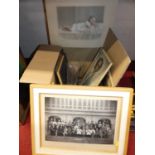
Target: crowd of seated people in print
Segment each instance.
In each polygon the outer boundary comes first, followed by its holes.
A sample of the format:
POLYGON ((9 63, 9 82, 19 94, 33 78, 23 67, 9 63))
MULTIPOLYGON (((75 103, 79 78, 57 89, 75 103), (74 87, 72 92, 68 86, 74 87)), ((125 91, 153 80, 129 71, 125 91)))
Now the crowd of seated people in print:
POLYGON ((55 118, 51 116, 48 120, 48 132, 50 135, 57 136, 70 136, 87 137, 105 138, 108 138, 111 134, 112 136, 112 128, 111 121, 108 119, 102 119, 95 123, 92 120, 90 123, 85 121, 84 119, 80 118, 75 119, 71 122, 66 123, 68 122, 63 121, 59 118, 55 118))

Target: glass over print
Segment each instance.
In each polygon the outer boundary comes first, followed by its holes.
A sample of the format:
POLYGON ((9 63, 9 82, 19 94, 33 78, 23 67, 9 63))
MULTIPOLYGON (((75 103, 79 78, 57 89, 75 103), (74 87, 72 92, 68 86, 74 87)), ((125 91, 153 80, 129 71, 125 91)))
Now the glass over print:
POLYGON ((58 97, 52 96, 54 97, 46 97, 44 98, 45 102, 45 136, 45 140, 50 141, 70 142, 81 143, 110 144, 114 144, 114 136, 116 116, 117 104, 117 100, 95 99, 86 99, 85 97, 81 98, 75 96, 73 97, 66 97, 64 96, 58 97))

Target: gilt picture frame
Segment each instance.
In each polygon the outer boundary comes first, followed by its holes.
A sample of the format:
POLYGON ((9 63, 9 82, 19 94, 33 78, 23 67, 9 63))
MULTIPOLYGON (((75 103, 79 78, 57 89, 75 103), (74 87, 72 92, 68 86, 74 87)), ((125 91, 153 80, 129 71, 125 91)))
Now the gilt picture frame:
POLYGON ((44 85, 30 84, 30 91, 31 123, 32 151, 32 155, 91 155, 125 155, 127 150, 128 135, 130 122, 130 118, 132 103, 133 89, 129 88, 118 88, 98 87, 76 86, 44 85))

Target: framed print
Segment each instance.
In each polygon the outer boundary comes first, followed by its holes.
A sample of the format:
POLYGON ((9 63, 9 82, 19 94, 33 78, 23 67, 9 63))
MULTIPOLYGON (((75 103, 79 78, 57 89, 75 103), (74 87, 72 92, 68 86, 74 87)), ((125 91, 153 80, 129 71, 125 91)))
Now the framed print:
POLYGON ((66 56, 63 54, 61 54, 61 56, 57 63, 58 64, 56 69, 55 70, 58 80, 60 84, 67 84, 67 68, 68 62, 66 56))
POLYGON ((115 12, 116 5, 118 0, 80 0, 76 1, 74 0, 44 0, 45 10, 47 19, 47 23, 50 41, 51 44, 58 45, 62 47, 90 47, 90 48, 103 46, 103 44, 109 28, 112 24, 115 12))
POLYGON ((97 87, 76 86, 40 85, 33 84, 30 86, 31 104, 31 122, 32 144, 32 154, 35 155, 125 155, 127 150, 128 134, 129 129, 130 117, 132 105, 132 100, 133 90, 129 88, 119 88, 97 87))
POLYGON ((98 86, 103 79, 106 74, 110 69, 112 65, 112 62, 106 53, 102 48, 99 48, 99 49, 90 66, 89 67, 82 80, 80 83, 82 85, 89 85, 98 86))

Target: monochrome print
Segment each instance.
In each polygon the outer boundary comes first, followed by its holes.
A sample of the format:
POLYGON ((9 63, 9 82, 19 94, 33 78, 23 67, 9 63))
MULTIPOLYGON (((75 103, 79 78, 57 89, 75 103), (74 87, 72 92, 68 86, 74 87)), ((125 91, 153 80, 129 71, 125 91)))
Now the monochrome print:
POLYGON ((114 142, 114 137, 115 125, 117 106, 117 101, 115 100, 87 99, 83 98, 65 97, 45 97, 45 140, 48 141, 71 142, 79 143, 100 144, 113 144, 114 142))
POLYGON ((75 7, 70 7, 66 6, 68 7, 57 7, 57 17, 59 33, 60 36, 65 39, 82 40, 91 40, 98 39, 102 36, 103 28, 104 7, 102 6, 97 6, 89 7, 91 6, 75 7))
POLYGON ((107 73, 110 69, 112 65, 112 62, 106 53, 102 48, 100 48, 97 53, 91 64, 88 69, 81 81, 79 81, 79 84, 84 85, 91 85, 98 86, 104 78, 107 73))

